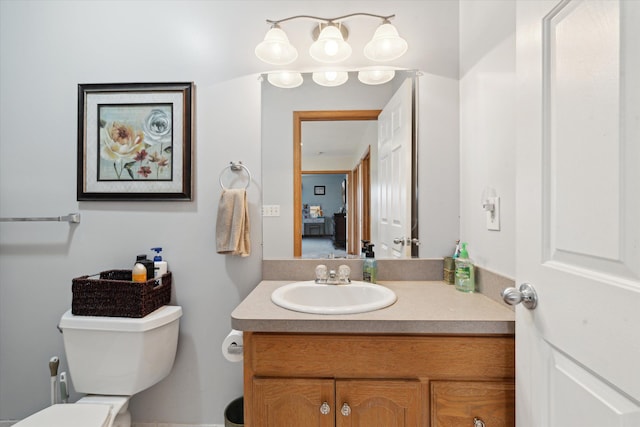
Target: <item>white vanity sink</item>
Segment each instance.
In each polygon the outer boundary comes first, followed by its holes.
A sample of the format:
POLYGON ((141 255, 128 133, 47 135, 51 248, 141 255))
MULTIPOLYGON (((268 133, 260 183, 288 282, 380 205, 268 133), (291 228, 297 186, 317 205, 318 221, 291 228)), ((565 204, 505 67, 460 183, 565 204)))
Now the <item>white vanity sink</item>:
POLYGON ((318 284, 313 281, 289 283, 277 289, 272 293, 271 298, 274 303, 286 309, 300 312, 316 314, 349 314, 373 311, 389 306, 396 301, 396 294, 388 288, 375 284, 364 282, 354 281, 349 284, 332 285, 318 284))

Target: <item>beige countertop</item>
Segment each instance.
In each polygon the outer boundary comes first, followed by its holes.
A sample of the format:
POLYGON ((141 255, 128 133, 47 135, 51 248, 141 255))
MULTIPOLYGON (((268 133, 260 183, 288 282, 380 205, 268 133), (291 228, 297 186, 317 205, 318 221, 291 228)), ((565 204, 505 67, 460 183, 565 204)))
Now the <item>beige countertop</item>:
POLYGON ((432 334, 515 334, 515 314, 506 305, 502 305, 479 293, 466 294, 455 290, 453 286, 441 281, 382 281, 378 283, 391 289, 397 294, 397 301, 389 307, 366 313, 342 315, 326 315, 310 314, 292 311, 279 307, 271 301, 271 294, 276 288, 295 281, 262 281, 235 309, 231 315, 233 329, 245 331, 267 332, 325 333, 432 334))

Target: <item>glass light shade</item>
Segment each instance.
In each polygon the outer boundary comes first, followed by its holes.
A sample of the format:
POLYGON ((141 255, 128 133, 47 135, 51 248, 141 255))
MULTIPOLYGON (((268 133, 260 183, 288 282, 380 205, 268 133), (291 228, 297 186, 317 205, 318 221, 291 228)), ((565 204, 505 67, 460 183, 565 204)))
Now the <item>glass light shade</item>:
POLYGON ((322 86, 326 86, 330 87, 339 86, 345 83, 348 79, 348 73, 345 71, 323 71, 319 72, 315 72, 311 75, 314 82, 322 86))
POLYGON ((395 71, 391 69, 384 69, 373 68, 369 69, 365 69, 358 72, 358 80, 365 84, 372 85, 377 85, 386 83, 390 81, 395 75, 395 71))
POLYGON ((257 57, 268 64, 279 65, 286 65, 291 63, 297 59, 298 55, 297 49, 292 45, 291 45, 285 32, 281 29, 277 27, 272 27, 267 33, 264 39, 255 49, 255 53, 257 57))
POLYGON ((352 52, 351 46, 346 42, 345 42, 341 32, 336 26, 328 25, 322 29, 317 40, 311 45, 309 52, 311 57, 317 61, 325 63, 335 63, 340 62, 349 58, 352 52))
POLYGON ((378 61, 390 61, 398 58, 404 54, 408 48, 407 42, 399 36, 397 29, 391 23, 384 23, 377 28, 371 41, 366 44, 364 50, 364 54, 368 59, 378 61))
POLYGON ((300 86, 303 82, 303 78, 301 73, 292 71, 281 71, 279 72, 269 73, 267 79, 269 83, 277 87, 284 88, 294 88, 300 86))

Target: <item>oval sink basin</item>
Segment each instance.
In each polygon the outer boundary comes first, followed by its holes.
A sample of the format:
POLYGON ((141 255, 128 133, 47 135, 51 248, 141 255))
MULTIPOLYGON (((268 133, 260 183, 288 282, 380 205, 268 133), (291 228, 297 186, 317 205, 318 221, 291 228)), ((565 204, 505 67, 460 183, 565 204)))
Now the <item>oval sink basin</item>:
POLYGON ((318 284, 313 281, 306 281, 288 284, 276 289, 271 296, 272 301, 277 305, 286 309, 300 312, 316 314, 349 314, 373 311, 389 306, 396 301, 396 294, 391 290, 382 286, 365 282, 354 281, 345 285, 336 285, 318 284))

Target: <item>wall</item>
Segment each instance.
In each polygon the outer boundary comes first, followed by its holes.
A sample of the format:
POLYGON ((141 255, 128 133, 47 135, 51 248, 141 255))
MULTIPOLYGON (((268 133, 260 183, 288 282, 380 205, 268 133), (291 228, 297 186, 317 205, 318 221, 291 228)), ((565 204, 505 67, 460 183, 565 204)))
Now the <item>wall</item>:
MULTIPOLYGON (((261 93, 257 75, 266 69, 251 53, 266 31, 265 19, 304 14, 340 16, 357 10, 383 14, 397 13, 396 23, 411 44, 404 66, 424 71, 420 79, 421 167, 426 178, 420 189, 421 204, 443 208, 420 211, 420 222, 429 226, 424 239, 444 242, 457 233, 458 221, 450 213, 458 211, 457 131, 458 115, 458 3, 450 0, 377 2, 363 1, 165 1, 22 1, 0 0, 0 216, 42 216, 81 212, 81 225, 0 223, 0 420, 19 419, 49 404, 48 358, 61 355, 66 370, 61 336, 55 328, 61 314, 69 308, 71 278, 107 269, 130 266, 135 255, 161 244, 176 284, 172 302, 184 307, 176 365, 167 379, 131 399, 134 422, 160 422, 196 425, 222 423, 224 407, 242 392, 242 366, 224 361, 219 346, 230 326, 229 314, 260 280, 262 226, 259 213, 264 187, 261 181, 261 93), (195 82, 194 200, 189 202, 76 202, 77 83, 163 82, 188 81, 195 82), (227 163, 240 160, 251 169, 254 179, 248 193, 252 230, 252 256, 242 259, 215 254, 214 235, 219 193, 218 176, 227 163), (445 179, 450 190, 443 193, 438 179, 445 179)), ((451 248, 430 246, 424 256, 440 256, 451 248)), ((279 185, 291 189, 285 178, 279 185)))
POLYGON ((487 1, 461 0, 460 5, 460 238, 468 243, 470 257, 474 259, 477 265, 511 278, 515 278, 515 138, 516 134, 515 105, 515 2, 498 0, 487 1), (485 213, 481 205, 481 197, 486 187, 494 188, 500 199, 501 231, 489 231, 486 227, 485 213))
POLYGON ((71 306, 71 278, 113 268, 129 268, 138 253, 150 253, 149 248, 160 244, 174 276, 174 303, 184 307, 176 364, 165 381, 134 397, 130 405, 135 420, 189 423, 222 423, 224 406, 242 393, 242 364, 230 364, 221 356, 220 343, 230 328, 230 313, 261 279, 260 165, 260 86, 255 74, 221 75, 217 70, 224 67, 225 54, 217 64, 210 45, 212 18, 230 7, 222 3, 76 2, 1 2, 1 81, 0 206, 2 216, 44 216, 80 212, 82 220, 78 226, 54 223, 29 224, 1 223, 0 231, 0 419, 19 419, 49 404, 48 359, 59 354, 66 368, 61 334, 55 328, 61 314, 71 306), (77 83, 195 81, 194 200, 190 202, 76 202, 76 137, 77 83), (255 179, 248 191, 252 231, 252 256, 241 259, 215 253, 215 223, 219 193, 218 178, 221 170, 231 161, 242 160, 251 170, 255 179))
POLYGON ((346 179, 346 175, 334 174, 322 174, 318 175, 303 175, 302 180, 302 202, 311 206, 318 205, 322 207, 324 216, 331 220, 333 213, 338 213, 343 206, 342 200, 342 182, 346 179), (314 195, 314 186, 325 186, 325 195, 314 195))

